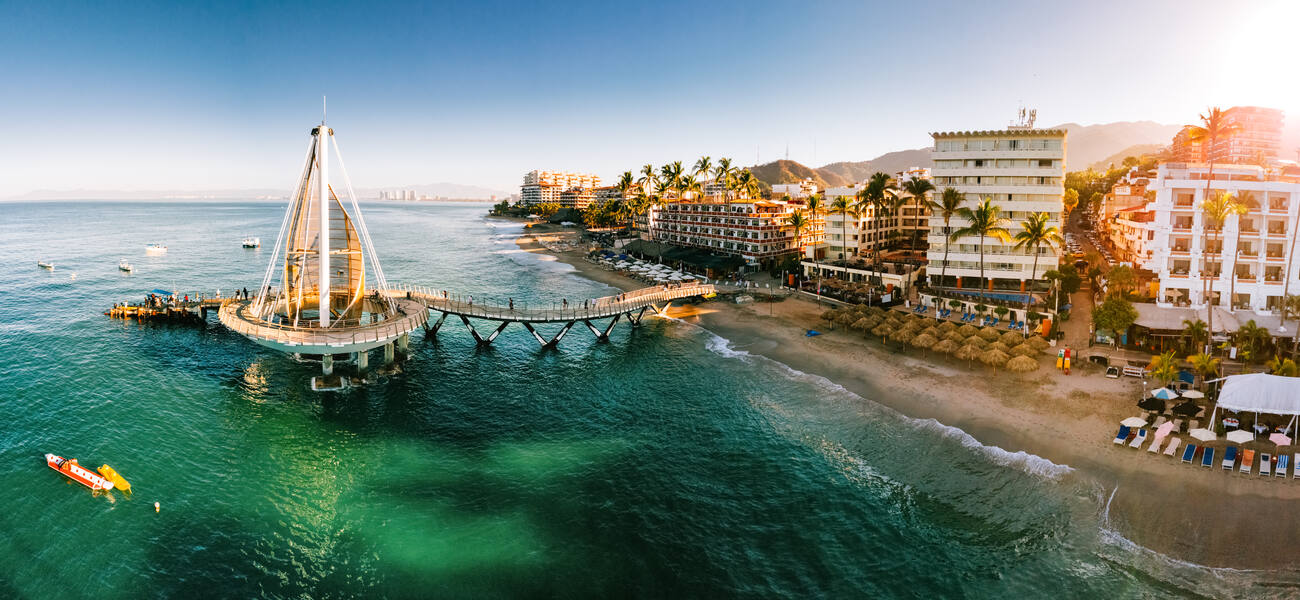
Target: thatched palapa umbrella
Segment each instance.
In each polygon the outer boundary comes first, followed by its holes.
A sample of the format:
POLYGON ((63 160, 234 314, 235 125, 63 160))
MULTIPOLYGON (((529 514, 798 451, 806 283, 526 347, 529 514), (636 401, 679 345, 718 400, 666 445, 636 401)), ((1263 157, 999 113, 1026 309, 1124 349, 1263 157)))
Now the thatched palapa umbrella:
POLYGON ((981 355, 982 351, 980 348, 972 345, 964 345, 953 354, 956 358, 967 361, 969 368, 969 362, 977 358, 981 355))
POLYGON ((979 332, 979 328, 974 327, 973 325, 967 324, 963 324, 957 330, 965 336, 970 336, 975 335, 979 332))
POLYGON ((993 367, 995 371, 999 367, 1005 365, 1008 361, 1010 357, 1006 353, 996 349, 991 349, 984 352, 979 356, 979 360, 985 364, 993 367))
POLYGON ((1038 361, 1026 356, 1016 356, 1006 362, 1006 370, 1017 373, 1024 373, 1031 372, 1038 369, 1040 365, 1038 361))
POLYGON ((937 339, 942 338, 943 334, 938 327, 931 326, 923 329, 921 333, 927 334, 937 339))
POLYGON ((905 345, 911 341, 916 336, 915 333, 907 329, 899 329, 891 333, 889 337, 890 340, 898 342, 905 345))
POLYGON ((1024 341, 1024 336, 1019 332, 1009 331, 1002 334, 999 340, 1011 347, 1018 345, 1024 341))
POLYGON ((1010 352, 1012 355, 1019 356, 1023 356, 1031 358, 1038 357, 1041 353, 1040 349, 1035 348, 1032 344, 1026 343, 1022 343, 1012 348, 1010 352))
POLYGON ((931 349, 932 351, 950 354, 957 352, 960 348, 959 344, 951 339, 945 338, 934 345, 931 349))
POLYGON ((922 333, 914 337, 910 342, 912 346, 924 349, 929 349, 938 343, 938 339, 933 336, 926 333, 922 333))
POLYGON ((982 350, 986 349, 990 343, 983 338, 977 335, 972 335, 965 340, 963 345, 972 345, 982 350))
POLYGON ((883 344, 889 334, 895 330, 886 323, 882 323, 871 330, 871 333, 876 336, 880 336, 883 344))
POLYGON ((942 333, 946 334, 957 330, 958 326, 954 323, 950 321, 944 321, 937 327, 942 333))
POLYGON ((1027 342, 1042 352, 1051 346, 1050 342, 1046 339, 1040 336, 1032 336, 1028 338, 1027 342))
POLYGON ((840 324, 847 325, 857 320, 860 317, 850 310, 842 310, 839 315, 835 317, 835 322, 840 324))
POLYGON ((840 311, 833 309, 826 311, 822 313, 820 318, 827 321, 833 321, 840 312, 840 311))
POLYGON ((943 337, 944 340, 951 341, 958 346, 963 345, 966 339, 966 336, 964 336, 959 332, 954 330, 945 334, 943 337))
POLYGON ((994 329, 990 328, 980 329, 977 334, 981 337, 990 342, 997 341, 1000 336, 998 332, 994 329))
POLYGON ((868 329, 870 325, 870 319, 866 317, 862 317, 854 321, 850 326, 851 328, 860 331, 868 329))
POLYGON ((997 350, 1010 355, 1011 347, 1005 343, 1001 341, 992 342, 988 345, 988 349, 993 350, 997 350))

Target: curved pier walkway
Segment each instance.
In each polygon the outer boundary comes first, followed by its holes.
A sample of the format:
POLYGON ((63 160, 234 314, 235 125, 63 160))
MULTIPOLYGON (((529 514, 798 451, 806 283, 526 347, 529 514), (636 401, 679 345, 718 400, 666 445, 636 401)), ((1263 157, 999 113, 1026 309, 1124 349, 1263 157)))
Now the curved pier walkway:
POLYGON ((543 348, 554 348, 576 323, 583 322, 599 341, 607 341, 610 333, 619 320, 626 318, 634 327, 639 325, 646 312, 664 313, 673 300, 690 297, 709 296, 717 292, 713 284, 692 283, 649 287, 617 295, 587 300, 579 303, 543 306, 507 303, 503 306, 500 299, 476 302, 472 296, 464 296, 421 286, 402 286, 386 291, 391 296, 408 298, 423 303, 427 308, 442 313, 436 322, 426 323, 427 332, 435 335, 449 315, 460 319, 480 345, 490 344, 510 323, 521 322, 543 348), (532 326, 539 323, 564 323, 559 332, 548 341, 532 326), (471 318, 500 323, 495 330, 485 336, 479 333, 471 322, 471 318), (613 318, 603 330, 594 326, 592 320, 613 318))

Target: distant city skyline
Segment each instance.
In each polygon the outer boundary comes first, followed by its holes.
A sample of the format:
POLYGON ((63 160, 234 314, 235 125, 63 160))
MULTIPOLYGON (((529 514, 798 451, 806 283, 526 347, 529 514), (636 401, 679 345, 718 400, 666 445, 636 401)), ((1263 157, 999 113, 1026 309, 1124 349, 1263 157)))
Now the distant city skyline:
POLYGON ((288 189, 298 175, 309 128, 321 119, 321 95, 329 96, 329 116, 355 186, 394 188, 438 180, 508 192, 518 189, 521 175, 534 169, 593 172, 608 181, 643 164, 726 156, 743 166, 788 157, 810 165, 870 159, 884 152, 927 146, 930 131, 998 128, 1012 119, 1020 105, 1039 109, 1039 125, 1147 120, 1170 124, 1192 123, 1209 106, 1257 105, 1283 109, 1288 121, 1300 118, 1300 81, 1277 66, 1289 62, 1299 6, 1282 0, 1251 2, 1233 10, 1218 2, 1098 2, 1083 8, 1016 2, 893 5, 744 3, 724 7, 666 3, 642 6, 486 4, 431 6, 338 5, 181 7, 9 4, 0 9, 0 52, 9 57, 0 109, 6 124, 0 155, 0 199, 40 189, 288 189))

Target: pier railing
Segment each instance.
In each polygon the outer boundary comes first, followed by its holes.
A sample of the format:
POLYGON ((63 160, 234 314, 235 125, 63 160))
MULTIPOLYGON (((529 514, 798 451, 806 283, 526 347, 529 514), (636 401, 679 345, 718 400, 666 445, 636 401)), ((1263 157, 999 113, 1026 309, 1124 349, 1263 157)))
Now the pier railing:
POLYGON ((709 295, 716 291, 712 284, 695 283, 649 287, 620 294, 571 303, 563 300, 544 304, 517 302, 511 308, 509 299, 493 297, 481 297, 447 292, 428 287, 403 285, 387 291, 390 296, 397 298, 407 297, 422 302, 431 309, 467 317, 510 322, 564 322, 600 319, 631 313, 644 308, 682 298, 709 295))
POLYGON ((428 321, 428 311, 416 303, 399 303, 396 316, 383 321, 361 325, 323 329, 316 327, 271 323, 260 319, 254 315, 251 309, 252 301, 240 301, 222 305, 218 316, 225 326, 242 335, 288 346, 310 345, 315 346, 344 346, 382 342, 393 339, 422 327, 428 321))

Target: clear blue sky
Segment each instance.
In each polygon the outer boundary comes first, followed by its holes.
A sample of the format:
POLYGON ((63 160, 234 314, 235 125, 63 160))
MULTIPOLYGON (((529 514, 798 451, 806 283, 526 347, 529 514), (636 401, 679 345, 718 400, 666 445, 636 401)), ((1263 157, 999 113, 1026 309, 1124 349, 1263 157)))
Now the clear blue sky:
POLYGON ((1272 1, 862 3, 640 3, 636 5, 462 2, 443 6, 216 3, 206 7, 66 5, 0 0, 0 136, 0 197, 41 189, 196 189, 292 186, 323 95, 355 184, 363 188, 447 181, 515 191, 523 172, 535 168, 593 171, 606 178, 650 162, 729 156, 742 165, 788 156, 808 164, 867 159, 887 151, 924 146, 931 130, 1001 127, 1021 103, 1039 109, 1041 125, 1138 120, 1183 124, 1209 105, 1257 104, 1281 108, 1300 119, 1300 80, 1293 71, 1298 2, 1272 1))

